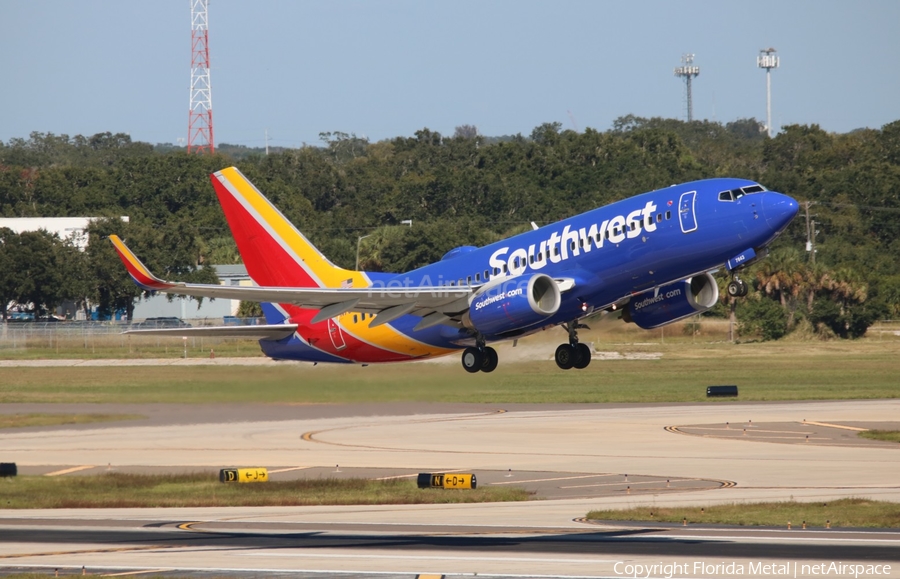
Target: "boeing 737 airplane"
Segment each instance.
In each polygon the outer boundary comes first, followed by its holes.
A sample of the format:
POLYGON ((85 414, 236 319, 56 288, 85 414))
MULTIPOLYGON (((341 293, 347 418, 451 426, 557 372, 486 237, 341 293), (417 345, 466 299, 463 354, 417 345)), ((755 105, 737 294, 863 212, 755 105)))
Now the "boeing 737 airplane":
POLYGON ((718 302, 719 289, 711 273, 724 266, 733 278, 727 287, 730 296, 746 296, 747 288, 737 272, 767 254, 767 247, 799 212, 796 200, 747 180, 727 178, 700 180, 645 193, 479 248, 465 245, 449 251, 440 261, 406 273, 362 272, 335 267, 234 166, 212 174, 212 182, 254 287, 210 285, 164 281, 154 276, 116 235, 110 237, 131 277, 144 290, 199 297, 260 301, 267 325, 136 330, 130 333, 150 334, 257 337, 264 353, 272 358, 317 362, 362 363, 399 362, 441 356, 462 350, 462 366, 469 372, 491 372, 498 366, 498 355, 488 343, 519 338, 558 325, 567 330, 567 340, 556 349, 555 360, 560 369, 585 368, 591 360, 591 350, 577 339, 583 318, 600 311, 620 311, 624 320, 650 330, 708 310, 718 302))

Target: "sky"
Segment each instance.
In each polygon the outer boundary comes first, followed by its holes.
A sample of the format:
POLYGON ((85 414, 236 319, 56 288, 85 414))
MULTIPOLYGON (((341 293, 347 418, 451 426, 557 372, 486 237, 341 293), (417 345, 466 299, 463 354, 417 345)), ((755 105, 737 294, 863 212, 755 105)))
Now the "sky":
MULTIPOLYGON (((459 124, 475 125, 483 136, 528 134, 543 122, 560 122, 564 128, 608 130, 619 116, 685 118, 684 83, 672 74, 683 53, 693 53, 701 74, 693 82, 694 118, 725 122, 752 117, 766 121, 765 72, 755 66, 760 49, 775 47, 782 65, 772 73, 773 126, 816 123, 829 132, 844 132, 863 127, 877 128, 900 118, 900 0, 704 1, 366 0, 209 0, 209 37, 215 142, 261 147, 268 131, 269 145, 291 147, 320 143, 319 132, 343 131, 375 141, 413 134, 422 127, 450 135, 459 124)), ((191 54, 190 1, 52 0, 0 0, 0 141, 27 136, 33 131, 70 135, 120 131, 150 143, 176 143, 187 136, 191 54)))

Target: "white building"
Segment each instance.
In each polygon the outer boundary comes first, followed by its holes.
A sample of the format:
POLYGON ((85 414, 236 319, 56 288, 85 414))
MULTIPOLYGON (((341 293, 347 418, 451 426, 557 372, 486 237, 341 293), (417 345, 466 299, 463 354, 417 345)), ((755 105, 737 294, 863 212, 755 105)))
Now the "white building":
MULTIPOLYGON (((236 315, 240 304, 240 300, 218 299, 214 300, 206 299, 199 305, 195 299, 176 297, 170 301, 165 294, 156 294, 150 298, 138 300, 135 304, 133 319, 137 321, 152 317, 165 317, 172 316, 187 320, 194 320, 208 318, 222 318, 226 316, 236 315)), ((242 263, 238 265, 212 265, 216 272, 222 285, 243 286, 250 286, 254 285, 242 263)))
MULTIPOLYGON (((19 233, 42 230, 58 234, 61 239, 70 239, 82 252, 87 248, 88 240, 86 230, 90 222, 102 218, 94 217, 36 217, 34 218, 0 218, 0 228, 10 228, 14 233, 19 233)), ((124 222, 129 222, 129 216, 123 216, 119 218, 124 222)))

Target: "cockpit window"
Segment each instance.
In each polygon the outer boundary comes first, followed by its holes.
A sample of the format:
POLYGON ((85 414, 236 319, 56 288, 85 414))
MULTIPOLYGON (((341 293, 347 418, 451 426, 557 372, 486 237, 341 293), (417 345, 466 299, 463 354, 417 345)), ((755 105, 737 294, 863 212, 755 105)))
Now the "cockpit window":
POLYGON ((741 188, 736 188, 729 191, 721 191, 718 198, 721 201, 733 201, 738 199, 747 194, 762 192, 767 190, 762 186, 757 184, 755 185, 748 186, 741 188))

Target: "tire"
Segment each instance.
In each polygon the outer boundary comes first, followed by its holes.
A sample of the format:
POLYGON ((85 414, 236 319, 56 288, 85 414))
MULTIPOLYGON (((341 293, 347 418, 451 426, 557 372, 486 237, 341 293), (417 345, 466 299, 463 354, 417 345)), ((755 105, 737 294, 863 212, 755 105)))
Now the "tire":
POLYGON ((744 285, 736 281, 730 281, 727 286, 727 292, 730 297, 741 297, 742 285, 744 285))
POLYGON ((577 359, 573 365, 574 368, 579 369, 584 369, 590 364, 591 358, 591 353, 590 349, 586 344, 578 343, 575 347, 577 355, 577 359))
POLYGON ((465 370, 470 373, 475 373, 481 370, 484 364, 484 356, 480 350, 474 347, 467 347, 464 351, 461 357, 462 364, 465 370))
POLYGON ((496 350, 490 347, 486 347, 483 351, 483 361, 481 369, 482 372, 489 373, 493 371, 497 368, 499 360, 496 350))
POLYGON ((556 349, 555 356, 555 360, 559 368, 566 370, 571 369, 574 365, 577 354, 575 349, 569 344, 562 344, 556 349))
POLYGON ((749 285, 745 282, 741 281, 739 284, 741 288, 740 291, 740 297, 745 297, 748 295, 749 291, 749 285))

